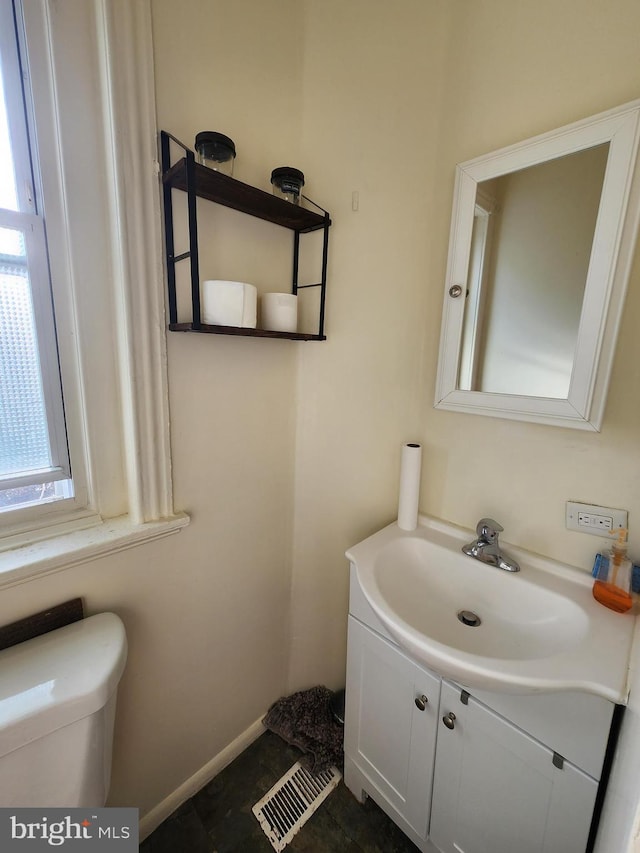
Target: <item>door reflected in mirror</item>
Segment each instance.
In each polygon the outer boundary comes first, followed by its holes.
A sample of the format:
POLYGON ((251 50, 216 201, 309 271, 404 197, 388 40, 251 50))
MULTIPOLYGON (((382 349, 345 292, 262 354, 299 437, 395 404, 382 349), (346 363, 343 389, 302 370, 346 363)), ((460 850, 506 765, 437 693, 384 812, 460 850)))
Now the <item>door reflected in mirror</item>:
POLYGON ((458 385, 459 389, 564 399, 568 395, 586 281, 609 149, 607 143, 477 184, 458 385))

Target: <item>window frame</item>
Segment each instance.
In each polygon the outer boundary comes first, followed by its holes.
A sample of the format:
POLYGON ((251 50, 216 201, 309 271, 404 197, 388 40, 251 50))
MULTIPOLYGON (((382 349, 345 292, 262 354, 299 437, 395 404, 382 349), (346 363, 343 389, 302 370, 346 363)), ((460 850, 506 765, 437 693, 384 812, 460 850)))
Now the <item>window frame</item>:
MULTIPOLYGON (((14 19, 14 0, 0 0, 0 53, 3 58, 2 74, 5 103, 7 107, 8 129, 14 167, 17 210, 0 208, 0 228, 18 231, 23 234, 25 246, 25 268, 28 279, 36 333, 37 351, 50 453, 50 465, 37 471, 22 472, 0 477, 0 488, 5 489, 69 479, 71 474, 66 433, 51 290, 50 285, 45 227, 41 206, 38 202, 40 186, 38 180, 37 155, 32 146, 29 119, 32 114, 30 97, 25 89, 21 68, 23 64, 19 45, 23 45, 20 23, 14 19)), ((6 510, 1 515, 8 515, 16 510, 6 510)))
POLYGON ((28 0, 23 9, 45 204, 51 271, 72 468, 77 492, 71 512, 38 506, 39 513, 15 514, 15 521, 0 545, 0 584, 18 582, 41 571, 51 571, 177 531, 189 523, 188 515, 174 512, 171 473, 159 175, 149 0, 64 0, 28 0))

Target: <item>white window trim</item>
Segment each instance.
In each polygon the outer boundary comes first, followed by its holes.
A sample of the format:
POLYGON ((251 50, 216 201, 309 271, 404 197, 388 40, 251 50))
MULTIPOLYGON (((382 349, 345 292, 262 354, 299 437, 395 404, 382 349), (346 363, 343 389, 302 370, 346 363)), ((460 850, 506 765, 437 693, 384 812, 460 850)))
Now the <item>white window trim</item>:
MULTIPOLYGON (((91 337, 77 321, 83 295, 79 282, 86 287, 87 259, 78 260, 74 234, 49 232, 49 240, 65 241, 64 251, 57 253, 59 263, 67 266, 62 277, 69 287, 68 300, 76 314, 75 324, 58 323, 61 356, 75 365, 73 378, 63 375, 63 380, 76 385, 81 401, 78 413, 68 416, 74 474, 83 467, 88 490, 85 506, 59 517, 52 513, 44 525, 35 528, 27 522, 17 525, 11 549, 0 554, 0 585, 14 583, 169 534, 187 525, 189 517, 173 510, 171 474, 161 222, 150 10, 150 0, 67 0, 61 4, 51 0, 28 0, 24 14, 45 16, 45 32, 76 32, 79 39, 85 37, 88 19, 95 31, 99 70, 102 139, 96 141, 95 157, 104 159, 94 165, 107 190, 103 215, 108 235, 108 294, 114 323, 112 363, 104 364, 113 387, 104 394, 85 380, 92 372, 91 337), (124 475, 116 499, 109 495, 112 467, 119 453, 124 475), (79 436, 85 458, 72 452, 79 436), (112 439, 119 445, 110 459, 112 439), (112 400, 108 411, 104 398, 112 400)), ((40 157, 58 157, 64 180, 69 181, 70 158, 77 157, 57 131, 49 149, 40 146, 40 157)), ((48 55, 53 71, 53 87, 64 85, 65 69, 50 42, 38 49, 48 55)), ((65 183, 63 221, 70 221, 65 183)), ((53 124, 59 132, 58 101, 53 124)))
POLYGON ((104 520, 99 526, 93 525, 84 530, 77 530, 0 554, 0 589, 14 586, 44 575, 54 573, 170 535, 178 532, 190 522, 189 516, 179 512, 170 519, 163 519, 138 525, 132 523, 127 516, 104 520))

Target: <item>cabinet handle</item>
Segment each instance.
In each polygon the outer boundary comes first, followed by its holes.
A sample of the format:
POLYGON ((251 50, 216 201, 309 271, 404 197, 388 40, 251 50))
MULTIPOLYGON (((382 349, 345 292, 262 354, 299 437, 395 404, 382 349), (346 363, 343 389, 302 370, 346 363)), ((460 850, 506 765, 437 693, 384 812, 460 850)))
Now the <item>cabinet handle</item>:
POLYGON ((453 730, 455 726, 456 715, 452 712, 450 712, 444 716, 443 716, 442 720, 444 724, 448 729, 453 730))
POLYGON ((419 697, 415 697, 415 704, 420 711, 424 711, 428 703, 428 699, 426 695, 423 694, 419 697))

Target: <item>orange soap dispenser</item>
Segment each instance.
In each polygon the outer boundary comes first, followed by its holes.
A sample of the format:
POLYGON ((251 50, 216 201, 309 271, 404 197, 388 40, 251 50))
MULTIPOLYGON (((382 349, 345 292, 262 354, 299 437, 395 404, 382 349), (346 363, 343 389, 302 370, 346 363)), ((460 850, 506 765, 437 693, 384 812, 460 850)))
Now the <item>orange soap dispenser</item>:
POLYGON ((627 529, 621 529, 612 533, 618 536, 618 540, 602 561, 601 566, 593 586, 593 597, 607 607, 621 613, 628 611, 632 606, 631 584, 632 578, 632 564, 627 555, 627 529))

